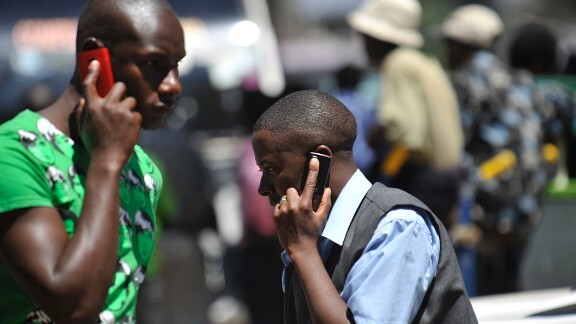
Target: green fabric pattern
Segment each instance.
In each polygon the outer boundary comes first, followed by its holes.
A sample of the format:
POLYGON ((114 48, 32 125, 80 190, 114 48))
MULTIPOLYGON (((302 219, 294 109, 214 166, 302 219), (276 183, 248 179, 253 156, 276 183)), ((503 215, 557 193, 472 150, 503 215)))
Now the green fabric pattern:
MULTIPOLYGON (((34 207, 52 207, 58 209, 68 235, 73 237, 76 224, 82 208, 86 170, 89 162, 85 151, 43 117, 29 110, 25 110, 13 119, 0 126, 0 209, 0 213, 18 209, 34 207)), ((144 279, 154 247, 156 232, 156 224, 155 213, 163 182, 162 176, 154 163, 139 146, 135 146, 134 152, 122 173, 120 187, 121 206, 120 210, 119 249, 118 265, 100 319, 102 323, 134 322, 138 290, 144 279)), ((0 260, 0 323, 48 323, 51 321, 34 302, 25 295, 0 260)))

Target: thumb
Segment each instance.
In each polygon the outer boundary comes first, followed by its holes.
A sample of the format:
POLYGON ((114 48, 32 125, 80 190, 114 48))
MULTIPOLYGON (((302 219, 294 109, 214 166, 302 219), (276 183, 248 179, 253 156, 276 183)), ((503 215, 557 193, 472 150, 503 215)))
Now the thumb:
POLYGON ((75 108, 74 109, 74 113, 76 121, 77 124, 79 128, 82 126, 85 120, 84 105, 85 107, 85 100, 84 98, 80 98, 75 108))

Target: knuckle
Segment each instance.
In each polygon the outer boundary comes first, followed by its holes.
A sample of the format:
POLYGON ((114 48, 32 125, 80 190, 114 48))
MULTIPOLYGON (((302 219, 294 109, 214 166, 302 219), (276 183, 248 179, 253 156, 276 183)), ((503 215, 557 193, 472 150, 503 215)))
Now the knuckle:
POLYGON ((133 119, 139 124, 142 120, 142 115, 140 113, 136 112, 134 112, 133 115, 133 119))
POLYGON ((309 201, 305 200, 301 200, 298 207, 299 207, 300 210, 305 213, 312 211, 312 206, 309 201))
POLYGON ((92 79, 91 76, 87 76, 82 82, 83 86, 88 87, 92 83, 92 79))

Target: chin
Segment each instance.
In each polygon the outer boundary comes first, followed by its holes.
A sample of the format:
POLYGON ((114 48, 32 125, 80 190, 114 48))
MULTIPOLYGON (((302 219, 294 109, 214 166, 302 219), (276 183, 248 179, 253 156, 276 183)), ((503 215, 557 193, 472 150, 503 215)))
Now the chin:
POLYGON ((159 119, 143 119, 141 123, 141 128, 148 130, 154 130, 160 128, 164 125, 165 119, 166 118, 163 118, 159 119))

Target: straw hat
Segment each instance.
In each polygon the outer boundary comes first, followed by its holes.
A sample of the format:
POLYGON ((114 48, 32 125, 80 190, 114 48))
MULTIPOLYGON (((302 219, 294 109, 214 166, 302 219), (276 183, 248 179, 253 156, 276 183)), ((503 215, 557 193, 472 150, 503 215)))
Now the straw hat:
POLYGON ((404 46, 415 47, 420 47, 423 43, 423 38, 418 30, 421 22, 421 8, 420 3, 416 0, 368 0, 356 10, 351 13, 347 18, 348 22, 352 28, 380 40, 404 46))
POLYGON ((471 4, 462 6, 453 11, 442 24, 441 29, 443 36, 460 42, 466 44, 483 48, 488 48, 492 47, 494 41, 502 32, 504 28, 503 22, 497 13, 493 10, 485 6, 477 4, 471 4))

